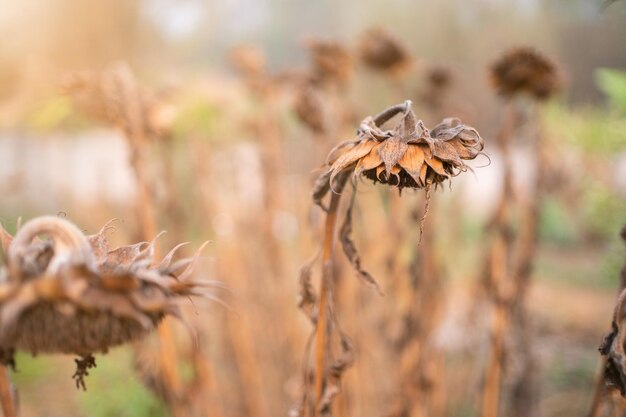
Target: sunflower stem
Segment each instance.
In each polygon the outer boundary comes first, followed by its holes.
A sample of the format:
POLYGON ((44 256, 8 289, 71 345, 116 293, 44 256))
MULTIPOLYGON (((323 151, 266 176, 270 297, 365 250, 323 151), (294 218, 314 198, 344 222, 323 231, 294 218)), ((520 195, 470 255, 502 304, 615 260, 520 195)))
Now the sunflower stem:
POLYGON ((11 392, 11 383, 9 378, 8 371, 6 367, 0 364, 0 403, 4 417, 16 417, 17 415, 15 404, 11 392))
POLYGON ((410 100, 406 100, 404 103, 395 105, 385 110, 374 117, 374 121, 375 125, 379 127, 388 121, 397 114, 401 112, 405 112, 410 109, 412 104, 410 100))
POLYGON ((323 272, 320 287, 320 295, 316 328, 316 349, 315 382, 315 400, 316 398, 315 416, 321 416, 320 406, 322 401, 326 379, 326 370, 330 348, 329 321, 329 292, 332 285, 333 275, 332 254, 337 214, 341 194, 332 192, 331 198, 326 218, 323 257, 323 272))

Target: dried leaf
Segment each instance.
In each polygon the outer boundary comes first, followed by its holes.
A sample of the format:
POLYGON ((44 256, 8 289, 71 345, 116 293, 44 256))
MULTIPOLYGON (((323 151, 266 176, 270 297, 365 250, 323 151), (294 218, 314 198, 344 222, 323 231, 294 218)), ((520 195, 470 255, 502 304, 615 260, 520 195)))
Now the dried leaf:
POLYGON ((340 229, 339 237, 345 254, 356 273, 358 278, 367 285, 375 289, 379 294, 383 294, 376 280, 366 271, 361 267, 361 260, 357 250, 351 238, 352 228, 352 213, 354 198, 353 198, 346 212, 343 224, 340 229))
POLYGON ((303 265, 300 270, 299 285, 298 306, 315 326, 317 319, 317 314, 316 310, 317 306, 317 296, 311 281, 312 273, 312 269, 320 254, 319 252, 303 265))

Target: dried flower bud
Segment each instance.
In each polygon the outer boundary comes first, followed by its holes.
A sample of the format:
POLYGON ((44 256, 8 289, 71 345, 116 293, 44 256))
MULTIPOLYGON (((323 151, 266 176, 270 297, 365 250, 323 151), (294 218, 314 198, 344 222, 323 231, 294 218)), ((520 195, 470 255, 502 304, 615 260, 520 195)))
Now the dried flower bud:
POLYGON ((347 49, 338 42, 315 39, 306 42, 311 55, 314 79, 322 83, 326 82, 335 83, 338 85, 343 85, 351 78, 352 72, 352 60, 347 49))
POLYGON ((97 352, 105 352, 110 348, 142 337, 155 328, 166 315, 180 316, 176 301, 180 296, 195 295, 201 284, 191 278, 192 268, 196 257, 172 262, 175 253, 182 245, 177 246, 158 263, 154 258, 154 241, 139 243, 110 250, 105 233, 111 226, 105 225, 98 234, 87 236, 69 221, 54 216, 42 216, 29 221, 12 237, 0 226, 6 265, 0 271, 0 353, 21 350, 34 354, 43 353, 57 353, 76 354, 86 358, 97 352))
POLYGON ((359 48, 360 56, 366 65, 374 69, 394 73, 398 73, 404 71, 410 64, 411 58, 407 48, 394 36, 389 31, 378 27, 370 29, 362 34, 359 44, 359 48))
POLYGON ((498 93, 506 97, 511 97, 520 94, 527 94, 539 100, 544 100, 549 98, 561 88, 561 78, 557 67, 555 63, 532 48, 520 47, 507 52, 491 66, 491 79, 498 93))
POLYGON ((432 130, 427 129, 421 120, 417 119, 411 108, 411 102, 407 101, 403 104, 394 106, 374 117, 368 117, 362 121, 355 140, 345 141, 336 146, 329 154, 326 171, 318 178, 314 192, 314 200, 319 202, 330 189, 335 187, 337 178, 345 181, 345 176, 341 174, 351 171, 355 177, 364 176, 374 181, 402 188, 427 188, 441 183, 447 179, 469 169, 463 161, 473 159, 481 153, 484 145, 483 140, 474 128, 464 125, 457 119, 451 118, 445 119, 432 130), (383 130, 382 126, 398 113, 402 113, 401 119, 396 126, 389 130, 383 130))

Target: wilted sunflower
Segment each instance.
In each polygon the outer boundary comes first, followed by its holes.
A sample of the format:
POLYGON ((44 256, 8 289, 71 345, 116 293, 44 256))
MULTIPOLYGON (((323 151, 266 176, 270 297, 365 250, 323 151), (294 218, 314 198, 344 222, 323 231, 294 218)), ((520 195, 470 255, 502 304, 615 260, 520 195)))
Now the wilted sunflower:
POLYGON ((231 64, 246 77, 253 77, 263 75, 266 69, 266 60, 262 51, 257 47, 250 45, 238 45, 230 50, 229 57, 231 64))
POLYGON ((314 85, 303 85, 297 90, 294 102, 293 108, 300 121, 315 133, 319 134, 326 132, 328 125, 328 116, 326 112, 325 101, 325 94, 321 89, 314 85))
POLYGON ((342 142, 331 151, 328 158, 326 170, 318 178, 313 194, 314 200, 319 203, 326 193, 331 189, 343 188, 338 182, 346 182, 348 177, 345 173, 352 172, 353 177, 364 176, 374 181, 402 188, 428 188, 469 169, 463 160, 472 160, 481 153, 485 142, 474 128, 464 125, 457 119, 451 118, 445 119, 431 130, 427 129, 421 120, 417 119, 411 108, 411 101, 405 103, 391 107, 375 117, 368 117, 363 120, 358 130, 356 139, 342 142), (381 127, 398 113, 402 113, 401 119, 391 130, 385 130, 381 127))
POLYGON ((63 93, 70 97, 77 109, 89 117, 99 122, 115 126, 121 129, 128 135, 137 135, 139 130, 144 134, 160 138, 166 138, 170 132, 174 113, 171 107, 154 95, 149 94, 140 87, 130 67, 123 63, 115 63, 99 73, 87 71, 69 74, 64 79, 61 86, 63 93))
POLYGON ((352 59, 347 49, 338 42, 318 39, 313 39, 306 42, 311 55, 313 75, 314 79, 320 82, 333 82, 341 86, 345 84, 350 78, 352 74, 352 59))
POLYGON ((154 242, 143 242, 111 250, 105 234, 110 227, 106 225, 96 235, 86 236, 69 221, 54 216, 42 216, 27 222, 13 237, 0 226, 0 235, 6 264, 0 271, 0 358, 6 365, 14 365, 12 355, 16 349, 34 354, 51 353, 75 354, 79 356, 75 378, 78 386, 84 386, 83 378, 89 368, 95 366, 94 353, 107 352, 109 348, 144 337, 167 315, 181 317, 176 301, 179 297, 195 295, 203 284, 191 278, 192 268, 196 257, 173 261, 174 255, 183 244, 176 246, 159 262, 154 259, 154 242))
POLYGON ((511 97, 521 93, 529 95, 539 100, 544 100, 549 98, 561 88, 561 78, 557 67, 555 63, 532 48, 526 47, 518 47, 503 54, 491 67, 491 79, 498 93, 506 97, 511 97))
POLYGON ((361 36, 359 43, 359 54, 364 63, 375 70, 380 70, 394 73, 401 72, 409 66, 411 58, 407 48, 394 36, 388 31, 379 27, 366 30, 361 36))

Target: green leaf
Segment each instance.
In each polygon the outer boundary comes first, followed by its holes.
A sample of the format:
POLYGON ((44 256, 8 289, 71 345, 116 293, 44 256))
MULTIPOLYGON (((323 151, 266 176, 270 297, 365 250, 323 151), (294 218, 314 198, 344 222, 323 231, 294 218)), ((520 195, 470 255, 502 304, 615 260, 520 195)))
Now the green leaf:
POLYGON ((600 89, 609 97, 612 102, 619 110, 621 112, 626 115, 626 72, 612 69, 600 69, 596 71, 596 81, 600 89))

